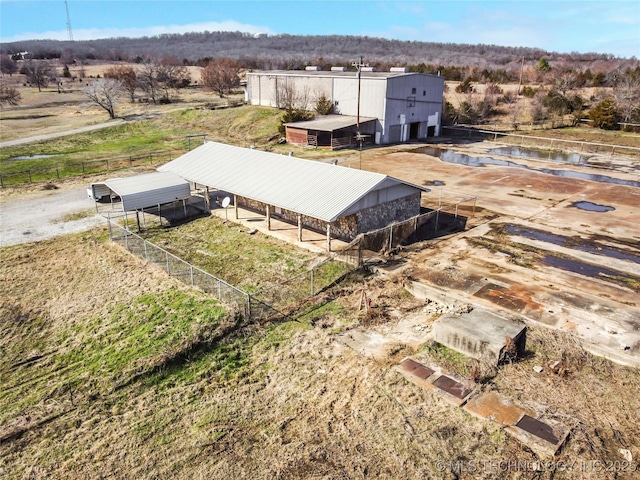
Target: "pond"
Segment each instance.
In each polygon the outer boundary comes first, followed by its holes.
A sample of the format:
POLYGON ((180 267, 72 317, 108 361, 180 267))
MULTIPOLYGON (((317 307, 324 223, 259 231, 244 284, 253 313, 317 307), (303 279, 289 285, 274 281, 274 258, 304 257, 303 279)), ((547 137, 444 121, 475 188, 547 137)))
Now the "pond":
POLYGON ((447 149, 445 150, 433 147, 428 147, 419 150, 428 155, 436 157, 445 162, 458 164, 473 167, 483 167, 488 165, 521 168, 561 177, 572 178, 627 186, 640 187, 640 181, 627 180, 611 177, 606 175, 591 173, 577 172, 570 170, 543 168, 536 168, 508 160, 497 159, 487 156, 478 157, 472 156, 447 149))

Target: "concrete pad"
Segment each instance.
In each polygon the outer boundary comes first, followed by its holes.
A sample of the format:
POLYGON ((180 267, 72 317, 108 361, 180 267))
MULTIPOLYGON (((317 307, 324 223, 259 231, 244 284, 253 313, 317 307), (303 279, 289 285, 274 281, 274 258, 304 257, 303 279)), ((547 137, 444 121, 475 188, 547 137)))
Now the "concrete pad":
POLYGON ((524 353, 526 338, 526 327, 522 324, 504 318, 482 309, 476 308, 469 312, 458 314, 448 314, 435 321, 432 328, 432 336, 433 340, 468 356, 477 359, 489 358, 497 364, 504 357, 507 338, 515 343, 518 354, 524 353))
POLYGON ((395 366, 394 369, 404 376, 409 381, 416 385, 429 390, 433 388, 433 387, 429 379, 435 376, 437 377, 440 374, 436 374, 435 370, 428 367, 409 358, 405 358, 400 364, 395 366))
POLYGON ((448 401, 456 406, 463 406, 465 403, 473 392, 473 389, 466 386, 451 377, 445 375, 441 375, 432 382, 436 392, 442 396, 448 401))
POLYGON ((525 414, 516 425, 506 427, 505 430, 515 438, 532 449, 535 453, 541 457, 553 457, 561 446, 563 445, 570 431, 560 423, 550 419, 537 419, 525 414))
POLYGON ((535 412, 513 404, 510 400, 500 395, 496 392, 487 392, 474 397, 469 400, 463 408, 470 414, 478 418, 495 422, 504 426, 511 426, 516 425, 523 415, 535 416, 535 412))

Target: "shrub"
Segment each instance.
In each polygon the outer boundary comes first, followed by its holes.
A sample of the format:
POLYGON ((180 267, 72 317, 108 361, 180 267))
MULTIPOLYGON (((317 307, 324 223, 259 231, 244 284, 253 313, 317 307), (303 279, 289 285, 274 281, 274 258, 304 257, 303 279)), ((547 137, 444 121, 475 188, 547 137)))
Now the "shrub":
POLYGON ((591 120, 594 127, 607 130, 614 130, 619 128, 618 122, 620 116, 615 101, 611 98, 607 98, 594 106, 589 112, 589 119, 591 120))

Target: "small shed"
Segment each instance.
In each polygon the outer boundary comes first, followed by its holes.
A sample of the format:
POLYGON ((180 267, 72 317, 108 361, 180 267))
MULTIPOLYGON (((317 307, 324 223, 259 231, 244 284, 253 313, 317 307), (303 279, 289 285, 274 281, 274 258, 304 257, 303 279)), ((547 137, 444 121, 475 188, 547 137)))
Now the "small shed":
POLYGON ((191 196, 190 183, 172 172, 155 172, 123 178, 116 178, 94 183, 89 188, 91 192, 90 196, 95 202, 105 197, 116 198, 120 199, 123 211, 135 211, 179 201, 187 201, 191 196))
POLYGON ((359 146, 358 142, 366 140, 365 143, 370 143, 376 131, 377 119, 370 117, 360 117, 332 114, 305 121, 285 123, 287 143, 317 147, 327 147, 332 149, 359 146), (363 136, 358 138, 358 132, 363 136))

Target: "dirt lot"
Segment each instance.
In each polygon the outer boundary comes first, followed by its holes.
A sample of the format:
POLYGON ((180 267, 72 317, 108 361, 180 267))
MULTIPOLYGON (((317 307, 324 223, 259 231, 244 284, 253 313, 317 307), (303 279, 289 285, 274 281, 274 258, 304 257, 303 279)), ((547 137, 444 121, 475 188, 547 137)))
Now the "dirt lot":
MULTIPOLYGON (((363 168, 381 172, 432 188, 426 202, 436 206, 442 194, 443 203, 454 202, 463 194, 477 196, 475 214, 466 206, 465 215, 470 215, 466 232, 411 247, 399 254, 407 263, 404 271, 410 279, 458 296, 461 300, 488 306, 552 328, 577 332, 592 351, 624 363, 640 365, 640 304, 637 299, 640 291, 640 187, 571 178, 567 172, 592 173, 632 182, 640 180, 640 161, 621 159, 621 166, 605 170, 596 170, 568 164, 512 158, 491 154, 492 158, 508 160, 530 168, 491 165, 475 167, 446 162, 427 154, 419 147, 408 146, 402 151, 379 156, 371 152, 363 158, 363 168), (563 176, 537 172, 544 168, 564 171, 563 176), (607 210, 602 212, 581 209, 576 206, 607 210)), ((483 157, 496 145, 490 142, 438 145, 443 149, 452 149, 470 156, 483 157)))

